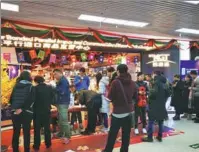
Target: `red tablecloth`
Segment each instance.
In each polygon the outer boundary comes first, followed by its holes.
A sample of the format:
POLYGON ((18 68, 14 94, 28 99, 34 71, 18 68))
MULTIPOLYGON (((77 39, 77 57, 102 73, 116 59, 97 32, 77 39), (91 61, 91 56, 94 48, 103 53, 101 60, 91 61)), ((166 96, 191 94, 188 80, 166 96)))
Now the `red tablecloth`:
MULTIPOLYGON (((74 106, 70 108, 69 107, 68 112, 74 112, 87 111, 87 108, 86 107, 74 106)), ((57 115, 57 111, 56 110, 52 110, 51 113, 51 117, 56 117, 57 115)))

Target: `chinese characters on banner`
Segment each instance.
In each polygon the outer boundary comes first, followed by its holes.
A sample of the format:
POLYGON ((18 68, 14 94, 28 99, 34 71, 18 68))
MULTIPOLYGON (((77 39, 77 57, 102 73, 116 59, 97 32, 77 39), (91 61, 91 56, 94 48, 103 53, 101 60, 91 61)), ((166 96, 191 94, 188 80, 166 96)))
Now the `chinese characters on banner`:
POLYGON ((3 53, 3 59, 9 62, 10 64, 11 62, 11 53, 3 53))

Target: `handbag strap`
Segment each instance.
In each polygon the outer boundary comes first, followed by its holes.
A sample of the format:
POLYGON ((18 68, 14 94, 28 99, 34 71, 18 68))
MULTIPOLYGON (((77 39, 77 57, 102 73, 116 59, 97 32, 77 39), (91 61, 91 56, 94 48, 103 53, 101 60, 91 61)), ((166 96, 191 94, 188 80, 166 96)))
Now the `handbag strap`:
POLYGON ((128 102, 127 97, 125 93, 124 88, 120 80, 117 80, 119 84, 123 94, 126 104, 128 105, 128 102))
MULTIPOLYGON (((31 84, 29 92, 32 96, 32 90, 33 86, 31 84)), ((30 108, 32 108, 34 104, 34 99, 33 102, 30 106, 30 108)))

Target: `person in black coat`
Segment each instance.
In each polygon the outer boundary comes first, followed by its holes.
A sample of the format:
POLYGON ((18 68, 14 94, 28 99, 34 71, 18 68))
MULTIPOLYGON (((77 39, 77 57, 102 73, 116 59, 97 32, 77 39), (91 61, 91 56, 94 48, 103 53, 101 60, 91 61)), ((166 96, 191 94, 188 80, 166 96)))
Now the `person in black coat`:
POLYGON ((179 75, 175 75, 174 78, 173 84, 172 85, 173 89, 173 93, 171 101, 171 106, 173 106, 175 108, 176 114, 173 118, 173 120, 180 120, 180 114, 184 113, 183 112, 183 103, 182 105, 183 95, 184 85, 183 80, 182 82, 179 75))
POLYGON ((41 128, 44 128, 45 142, 46 148, 49 148, 51 145, 51 137, 50 124, 51 112, 50 114, 51 106, 51 105, 53 101, 54 93, 52 87, 45 84, 44 81, 45 81, 43 77, 39 76, 36 76, 34 80, 37 86, 35 88, 35 95, 34 114, 33 118, 34 122, 34 143, 33 147, 35 150, 39 150, 41 140, 40 138, 40 134, 41 128))
POLYGON ((163 122, 167 116, 166 108, 165 106, 168 95, 167 94, 168 91, 166 85, 166 78, 162 76, 160 72, 156 71, 158 72, 154 72, 154 84, 153 82, 152 87, 149 91, 149 108, 148 115, 149 119, 148 126, 148 137, 141 139, 145 142, 153 142, 153 126, 155 121, 158 123, 159 127, 159 131, 158 135, 157 140, 161 142, 162 140, 163 126, 163 122))
POLYGON ((31 127, 32 115, 33 113, 32 108, 34 101, 34 89, 31 82, 32 81, 30 73, 27 71, 23 71, 18 78, 16 83, 11 94, 10 102, 12 111, 13 134, 12 143, 13 152, 19 152, 19 142, 20 132, 21 128, 23 128, 24 142, 24 152, 30 152, 30 131, 31 127))
POLYGON ((97 115, 102 105, 102 99, 101 94, 99 94, 93 91, 89 90, 83 90, 79 92, 79 102, 81 105, 85 105, 87 107, 88 113, 88 123, 86 128, 84 132, 81 133, 84 135, 88 135, 94 133, 95 133, 96 126, 97 120, 97 115))
POLYGON ((188 108, 189 98, 190 89, 189 88, 191 87, 192 83, 192 79, 190 75, 189 74, 185 76, 185 79, 183 93, 183 97, 182 104, 184 116, 181 118, 187 118, 190 113, 191 115, 191 109, 188 108))

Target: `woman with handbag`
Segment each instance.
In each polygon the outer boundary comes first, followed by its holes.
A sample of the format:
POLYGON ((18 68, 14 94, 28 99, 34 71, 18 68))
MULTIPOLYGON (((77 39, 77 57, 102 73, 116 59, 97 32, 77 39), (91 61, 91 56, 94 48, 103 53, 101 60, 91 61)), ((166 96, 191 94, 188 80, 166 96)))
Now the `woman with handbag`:
POLYGON ((34 89, 33 89, 31 81, 32 81, 30 73, 27 71, 23 71, 17 80, 16 84, 13 89, 10 100, 10 102, 12 110, 13 133, 12 145, 13 151, 14 152, 19 152, 19 142, 20 132, 21 128, 23 128, 24 142, 24 152, 30 152, 30 133, 32 117, 33 113, 32 111, 32 107, 34 103, 34 89))

